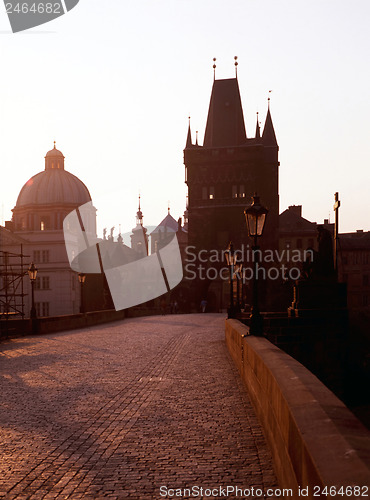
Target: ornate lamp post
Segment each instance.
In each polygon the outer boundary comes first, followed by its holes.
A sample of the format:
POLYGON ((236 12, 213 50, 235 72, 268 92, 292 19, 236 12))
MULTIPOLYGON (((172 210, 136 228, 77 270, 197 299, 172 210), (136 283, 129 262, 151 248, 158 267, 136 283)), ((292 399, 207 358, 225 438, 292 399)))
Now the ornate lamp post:
POLYGON ((258 296, 258 282, 257 278, 258 262, 258 251, 259 247, 257 244, 257 239, 262 236, 266 217, 268 211, 260 202, 259 196, 256 193, 252 198, 253 202, 244 212, 246 219, 247 227, 249 236, 255 241, 252 248, 254 257, 253 291, 252 312, 250 318, 250 334, 255 335, 263 335, 263 324, 262 317, 259 311, 258 296))
POLYGON ((35 305, 34 294, 34 288, 37 276, 38 270, 34 264, 33 262, 32 262, 28 270, 29 280, 30 278, 31 284, 32 298, 30 314, 31 319, 35 319, 37 317, 35 305))
POLYGON ((228 318, 233 318, 235 314, 234 298, 233 281, 234 270, 236 262, 237 256, 234 250, 233 242, 230 242, 225 252, 226 261, 229 267, 230 275, 230 304, 228 310, 228 318))
POLYGON ((86 276, 86 275, 82 273, 78 273, 78 278, 80 285, 80 313, 83 314, 84 314, 85 310, 84 310, 83 291, 83 286, 85 282, 86 276))

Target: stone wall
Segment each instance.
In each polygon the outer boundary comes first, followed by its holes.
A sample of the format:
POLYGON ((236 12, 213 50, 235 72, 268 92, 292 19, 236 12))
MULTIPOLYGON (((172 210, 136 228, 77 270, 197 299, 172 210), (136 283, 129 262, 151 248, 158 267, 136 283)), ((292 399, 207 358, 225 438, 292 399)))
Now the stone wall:
MULTIPOLYGON (((257 414, 263 426, 266 438, 272 451, 277 477, 282 488, 291 488, 296 492, 294 498, 299 498, 299 488, 308 488, 308 498, 314 498, 314 488, 349 486, 370 486, 370 433, 335 395, 302 365, 272 344, 266 338, 249 336, 248 327, 235 320, 226 320, 226 342, 231 355, 247 388, 257 414)), ((330 498, 342 498, 346 495, 330 496, 330 498)))

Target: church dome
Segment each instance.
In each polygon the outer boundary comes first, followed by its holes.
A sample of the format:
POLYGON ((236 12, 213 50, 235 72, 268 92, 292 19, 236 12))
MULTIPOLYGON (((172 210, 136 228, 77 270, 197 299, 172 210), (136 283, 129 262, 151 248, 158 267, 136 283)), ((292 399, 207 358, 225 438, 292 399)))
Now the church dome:
POLYGON ((45 157, 45 170, 35 175, 28 180, 21 190, 17 199, 16 208, 32 205, 45 205, 66 204, 81 205, 91 201, 90 193, 84 183, 72 174, 64 170, 64 155, 55 148, 48 152, 45 157))

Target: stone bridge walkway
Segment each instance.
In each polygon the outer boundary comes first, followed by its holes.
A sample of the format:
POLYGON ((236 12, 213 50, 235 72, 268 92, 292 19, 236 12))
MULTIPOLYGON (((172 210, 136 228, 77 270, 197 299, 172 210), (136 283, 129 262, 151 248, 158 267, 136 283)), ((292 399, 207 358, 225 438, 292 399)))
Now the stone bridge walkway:
MULTIPOLYGON (((120 498, 146 499, 181 498, 225 498, 223 487, 260 488, 264 491, 277 487, 270 456, 259 424, 227 351, 224 341, 224 316, 215 314, 175 315, 131 319, 108 325, 70 332, 17 339, 0 343, 0 374, 1 388, 0 411, 0 499, 81 499, 120 498), (169 490, 198 487, 199 496, 169 490), (219 488, 211 494, 206 488, 219 488)), ((230 491, 228 498, 243 498, 230 491)), ((262 498, 259 493, 246 498, 262 498)))

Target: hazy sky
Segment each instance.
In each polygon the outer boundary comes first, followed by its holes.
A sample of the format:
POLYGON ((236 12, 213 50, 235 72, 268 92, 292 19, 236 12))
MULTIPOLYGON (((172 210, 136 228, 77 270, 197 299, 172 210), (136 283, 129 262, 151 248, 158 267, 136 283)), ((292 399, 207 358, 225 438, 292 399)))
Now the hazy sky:
POLYGON ((292 204, 303 204, 303 217, 318 222, 333 215, 334 192, 339 191, 342 203, 340 231, 369 230, 370 142, 369 75, 370 36, 369 32, 370 4, 369 0, 238 0, 81 0, 71 12, 54 21, 24 33, 12 34, 3 4, 0 10, 1 111, 0 116, 0 159, 1 163, 0 220, 9 219, 21 187, 33 175, 44 169, 44 157, 55 141, 66 158, 66 168, 85 182, 98 209, 99 228, 121 225, 123 233, 134 227, 138 193, 142 194, 142 207, 145 225, 157 225, 166 214, 169 199, 172 214, 176 219, 184 213, 186 192, 184 177, 183 153, 190 114, 194 137, 197 129, 202 144, 213 77, 212 58, 217 57, 216 78, 234 78, 234 55, 239 57, 238 75, 248 136, 254 135, 257 110, 264 123, 268 93, 271 89, 271 112, 280 149, 280 212, 292 204))

